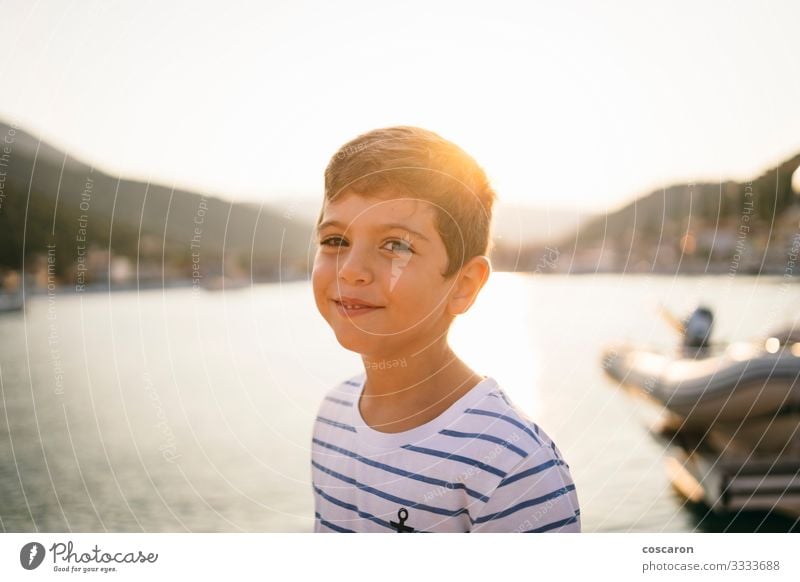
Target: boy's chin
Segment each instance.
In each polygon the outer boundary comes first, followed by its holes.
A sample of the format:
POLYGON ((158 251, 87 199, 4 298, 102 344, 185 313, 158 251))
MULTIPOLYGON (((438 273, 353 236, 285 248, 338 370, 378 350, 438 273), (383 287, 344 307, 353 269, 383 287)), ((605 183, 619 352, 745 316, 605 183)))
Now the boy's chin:
POLYGON ((342 347, 350 351, 363 355, 373 353, 377 351, 381 342, 381 337, 364 332, 349 332, 345 333, 340 333, 336 334, 337 340, 342 347))

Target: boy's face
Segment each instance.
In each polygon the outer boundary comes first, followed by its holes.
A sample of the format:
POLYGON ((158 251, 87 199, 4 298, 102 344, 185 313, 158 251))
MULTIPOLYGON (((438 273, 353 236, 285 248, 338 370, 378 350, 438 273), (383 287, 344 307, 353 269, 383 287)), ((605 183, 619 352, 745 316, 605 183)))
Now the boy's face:
POLYGON ((443 338, 453 318, 448 309, 457 275, 446 280, 441 276, 449 263, 445 246, 435 226, 435 207, 429 202, 413 198, 366 197, 346 191, 332 202, 326 200, 323 218, 317 233, 318 246, 312 276, 315 299, 319 311, 333 329, 340 344, 347 349, 361 354, 390 358, 408 355, 410 350, 420 349, 443 338), (342 297, 359 300, 377 307, 361 310, 346 309, 339 301, 342 297))

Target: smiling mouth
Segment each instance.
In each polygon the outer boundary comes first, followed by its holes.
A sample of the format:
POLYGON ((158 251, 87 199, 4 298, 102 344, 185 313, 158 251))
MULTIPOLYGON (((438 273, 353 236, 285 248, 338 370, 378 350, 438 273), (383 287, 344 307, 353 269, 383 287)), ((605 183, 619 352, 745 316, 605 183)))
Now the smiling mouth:
POLYGON ((333 300, 336 306, 337 311, 341 314, 349 316, 360 315, 376 311, 383 308, 382 306, 349 305, 340 302, 336 300, 333 300))

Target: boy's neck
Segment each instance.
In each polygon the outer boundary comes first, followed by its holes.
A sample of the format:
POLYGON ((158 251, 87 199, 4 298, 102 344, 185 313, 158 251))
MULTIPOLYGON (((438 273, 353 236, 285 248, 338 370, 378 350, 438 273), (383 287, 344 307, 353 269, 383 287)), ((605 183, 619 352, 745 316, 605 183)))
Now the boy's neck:
POLYGON ((358 406, 363 419, 370 427, 381 432, 394 433, 409 430, 433 420, 485 378, 472 370, 452 352, 449 346, 445 345, 437 351, 425 350, 423 355, 418 354, 413 357, 403 356, 392 359, 369 359, 364 357, 366 380, 358 406))

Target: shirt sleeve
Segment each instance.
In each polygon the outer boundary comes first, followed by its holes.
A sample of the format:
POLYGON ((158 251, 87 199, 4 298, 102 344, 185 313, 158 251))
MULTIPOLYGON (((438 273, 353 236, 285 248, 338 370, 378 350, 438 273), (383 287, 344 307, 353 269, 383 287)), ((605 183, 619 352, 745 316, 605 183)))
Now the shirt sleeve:
POLYGON ((577 494, 568 466, 553 443, 541 445, 518 463, 502 480, 491 494, 476 518, 471 531, 477 533, 506 532, 548 532, 577 533, 581 531, 580 512, 577 494))

